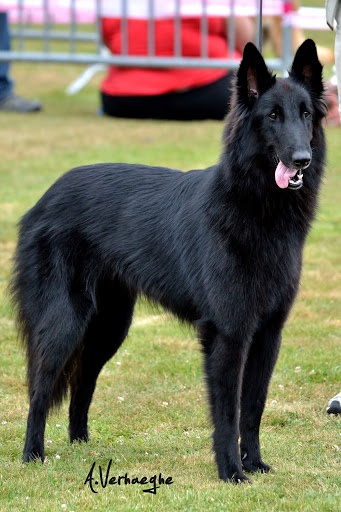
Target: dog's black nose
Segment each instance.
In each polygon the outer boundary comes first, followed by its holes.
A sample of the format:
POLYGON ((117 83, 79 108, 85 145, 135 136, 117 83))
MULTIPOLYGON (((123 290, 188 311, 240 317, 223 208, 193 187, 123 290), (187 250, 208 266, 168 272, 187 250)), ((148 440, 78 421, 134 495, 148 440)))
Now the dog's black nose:
POLYGON ((305 151, 298 151, 294 153, 293 158, 294 167, 299 170, 308 167, 311 161, 311 156, 309 152, 305 151))

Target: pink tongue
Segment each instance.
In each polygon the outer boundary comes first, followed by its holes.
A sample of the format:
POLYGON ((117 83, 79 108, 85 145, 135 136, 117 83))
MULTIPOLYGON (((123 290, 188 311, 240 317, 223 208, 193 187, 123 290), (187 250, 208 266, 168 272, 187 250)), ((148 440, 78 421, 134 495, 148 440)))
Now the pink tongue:
POLYGON ((289 179, 297 174, 297 170, 288 168, 280 161, 276 169, 275 174, 275 178, 277 185, 281 188, 287 188, 289 184, 289 179))

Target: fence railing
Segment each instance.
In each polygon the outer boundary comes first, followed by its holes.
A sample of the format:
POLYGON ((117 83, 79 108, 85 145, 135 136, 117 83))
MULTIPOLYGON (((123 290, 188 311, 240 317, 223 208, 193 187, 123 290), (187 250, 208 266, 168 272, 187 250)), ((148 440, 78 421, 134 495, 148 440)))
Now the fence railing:
POLYGON ((206 57, 204 40, 207 35, 207 17, 212 16, 225 16, 228 20, 229 46, 232 55, 235 44, 235 16, 253 16, 256 21, 256 33, 261 28, 261 16, 280 16, 282 24, 282 55, 267 61, 272 69, 285 72, 291 60, 291 27, 324 28, 321 18, 323 9, 310 9, 309 14, 302 11, 293 12, 291 0, 244 0, 77 0, 0 0, 0 11, 7 11, 11 22, 13 46, 10 51, 0 51, 0 60, 92 64, 129 66, 170 67, 204 67, 236 69, 239 63, 235 58, 215 59, 206 57), (103 51, 100 29, 100 16, 116 16, 121 18, 121 27, 126 27, 129 17, 146 17, 149 21, 150 50, 147 56, 130 55, 123 36, 122 53, 113 55, 103 51), (185 57, 181 55, 180 46, 176 42, 180 39, 181 17, 191 15, 202 15, 202 54, 198 57, 185 57), (153 21, 159 17, 169 16, 171 12, 175 19, 175 55, 161 58, 153 53, 153 21), (260 4, 263 10, 260 14, 260 4))

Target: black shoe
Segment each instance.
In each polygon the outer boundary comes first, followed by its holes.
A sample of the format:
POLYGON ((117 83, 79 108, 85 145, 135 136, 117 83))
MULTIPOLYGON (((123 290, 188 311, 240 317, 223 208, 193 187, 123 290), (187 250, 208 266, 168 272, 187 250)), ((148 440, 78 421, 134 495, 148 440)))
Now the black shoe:
POLYGON ((40 102, 36 100, 27 100, 21 97, 14 94, 11 94, 0 102, 0 111, 9 111, 21 113, 37 112, 41 110, 42 106, 40 102))
POLYGON ((327 409, 327 413, 332 414, 341 414, 341 392, 335 396, 329 401, 327 409))

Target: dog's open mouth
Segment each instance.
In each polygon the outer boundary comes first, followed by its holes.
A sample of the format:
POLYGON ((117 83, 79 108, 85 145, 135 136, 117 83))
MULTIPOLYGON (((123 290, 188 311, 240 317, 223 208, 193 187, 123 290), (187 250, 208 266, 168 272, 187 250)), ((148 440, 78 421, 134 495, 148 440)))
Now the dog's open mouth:
POLYGON ((300 189, 303 185, 303 175, 302 171, 298 171, 296 175, 294 177, 290 178, 289 179, 288 189, 296 190, 300 189))
POLYGON ((276 183, 281 189, 287 188, 292 190, 296 190, 300 189, 303 185, 303 175, 302 170, 292 169, 285 166, 277 157, 276 160, 277 166, 275 172, 275 177, 276 183))

